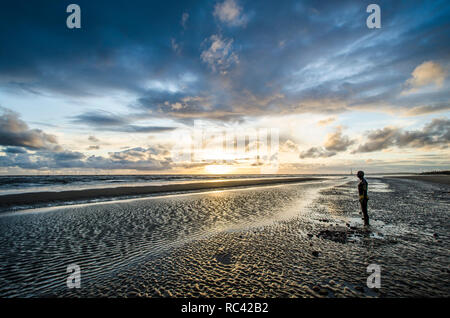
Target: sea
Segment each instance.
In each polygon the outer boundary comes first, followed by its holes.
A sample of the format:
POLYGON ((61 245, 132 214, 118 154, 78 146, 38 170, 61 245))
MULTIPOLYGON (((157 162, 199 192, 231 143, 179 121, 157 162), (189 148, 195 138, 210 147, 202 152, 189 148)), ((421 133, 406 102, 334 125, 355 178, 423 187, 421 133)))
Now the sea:
MULTIPOLYGON (((317 174, 313 175, 301 174, 303 175, 282 174, 272 175, 263 175, 257 174, 253 175, 247 174, 209 175, 181 175, 176 175, 30 175, 0 176, 0 195, 15 194, 34 192, 55 191, 85 190, 87 189, 110 188, 128 186, 138 186, 163 185, 198 182, 226 180, 252 179, 261 178, 309 177, 318 176, 317 174)), ((319 175, 322 176, 332 176, 330 175, 319 175)))

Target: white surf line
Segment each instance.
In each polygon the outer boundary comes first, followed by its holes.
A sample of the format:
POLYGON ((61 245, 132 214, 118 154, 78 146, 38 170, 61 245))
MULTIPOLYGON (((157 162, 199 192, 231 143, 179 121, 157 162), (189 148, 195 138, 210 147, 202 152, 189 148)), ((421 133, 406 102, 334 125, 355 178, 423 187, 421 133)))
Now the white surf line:
MULTIPOLYGON (((87 190, 108 189, 112 189, 120 187, 137 187, 156 186, 179 185, 187 185, 192 184, 199 183, 199 181, 203 183, 224 182, 235 181, 256 181, 263 180, 269 178, 231 178, 227 179, 221 178, 222 179, 198 180, 189 180, 183 181, 163 182, 165 181, 157 182, 138 182, 134 183, 134 184, 130 182, 126 183, 106 184, 99 184, 98 186, 86 187, 79 187, 71 185, 64 189, 60 186, 54 187, 50 186, 46 189, 48 190, 37 187, 33 187, 21 189, 11 190, 1 190, 0 195, 23 194, 45 192, 61 192, 66 191, 87 190)), ((286 177, 271 177, 268 179, 276 179, 291 178, 286 176, 286 177)), ((309 178, 308 176, 304 178, 309 178)))
POLYGON ((98 202, 94 202, 78 203, 35 208, 6 212, 0 212, 0 218, 3 217, 15 215, 28 214, 44 213, 53 211, 66 209, 100 205, 104 205, 131 202, 145 200, 149 200, 162 199, 170 197, 189 196, 199 195, 211 193, 216 193, 238 191, 245 191, 268 187, 273 188, 293 185, 304 184, 321 183, 340 180, 338 179, 326 179, 324 180, 303 181, 295 182, 291 182, 283 184, 265 185, 264 184, 255 186, 237 186, 233 188, 228 188, 220 189, 220 188, 208 190, 201 190, 193 192, 177 193, 170 193, 153 196, 144 197, 128 198, 107 200, 98 202))

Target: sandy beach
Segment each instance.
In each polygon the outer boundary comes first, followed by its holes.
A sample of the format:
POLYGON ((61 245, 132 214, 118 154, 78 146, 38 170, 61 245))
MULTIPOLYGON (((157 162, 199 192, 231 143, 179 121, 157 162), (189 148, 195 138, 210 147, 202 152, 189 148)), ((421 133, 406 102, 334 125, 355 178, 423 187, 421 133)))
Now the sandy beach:
POLYGON ((447 185, 391 178, 368 178, 370 192, 369 211, 372 226, 367 230, 362 226, 355 189, 357 181, 352 178, 308 182, 160 196, 152 198, 60 207, 4 214, 0 214, 0 296, 57 297, 339 297, 446 297, 450 296, 449 251, 450 200, 447 185), (81 267, 82 280, 80 289, 70 290, 65 286, 66 266, 74 262, 81 267), (381 265, 381 289, 371 289, 366 286, 368 264, 381 265))
POLYGON ((72 202, 82 200, 122 197, 127 196, 139 196, 160 193, 164 193, 205 190, 221 188, 277 184, 312 181, 318 181, 324 178, 317 178, 292 177, 294 178, 264 178, 258 179, 236 180, 209 181, 153 186, 125 186, 110 188, 104 188, 64 191, 48 191, 14 194, 0 195, 0 207, 7 207, 15 205, 36 205, 44 203, 51 203, 64 201, 68 201, 72 202))

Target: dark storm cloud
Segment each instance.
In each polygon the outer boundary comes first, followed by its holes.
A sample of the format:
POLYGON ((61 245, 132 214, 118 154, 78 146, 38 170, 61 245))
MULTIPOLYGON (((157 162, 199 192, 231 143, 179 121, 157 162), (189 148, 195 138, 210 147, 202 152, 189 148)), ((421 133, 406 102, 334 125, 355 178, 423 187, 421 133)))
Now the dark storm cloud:
POLYGON ((417 106, 406 110, 406 115, 410 115, 410 116, 427 114, 440 112, 445 111, 450 111, 450 103, 445 103, 441 104, 433 105, 417 106))
POLYGON ((74 116, 73 121, 79 123, 90 125, 99 126, 118 126, 128 124, 126 120, 121 117, 107 112, 101 111, 93 111, 74 116))
POLYGON ((238 112, 235 107, 231 107, 230 96, 224 96, 219 93, 215 95, 208 93, 202 93, 198 95, 194 94, 189 94, 164 92, 165 93, 156 93, 139 99, 139 105, 144 109, 151 112, 151 116, 166 117, 174 118, 180 121, 190 121, 203 118, 221 120, 225 121, 232 120, 237 120, 247 112, 238 112))
POLYGON ((324 145, 327 151, 328 150, 329 151, 342 152, 347 150, 347 148, 355 143, 355 141, 349 138, 349 137, 342 134, 342 128, 339 127, 335 132, 327 136, 327 139, 324 145))
POLYGON ((146 148, 138 147, 121 151, 108 153, 108 157, 96 156, 92 156, 83 162, 84 168, 109 169, 131 170, 146 171, 171 170, 173 164, 168 149, 160 145, 146 148))
POLYGON ((50 169, 89 169, 124 170, 154 171, 171 169, 173 166, 169 151, 162 146, 157 145, 149 148, 135 148, 122 151, 109 153, 107 157, 99 156, 92 156, 88 157, 80 152, 64 151, 58 152, 42 151, 38 151, 34 153, 9 153, 4 156, 0 156, 0 167, 31 169, 43 170, 50 169))
POLYGON ((68 161, 79 160, 85 158, 85 155, 79 152, 65 151, 61 151, 63 152, 49 153, 48 153, 53 160, 58 161, 68 161))
MULTIPOLYGON (((450 15, 448 1, 378 1, 382 11, 382 29, 370 31, 365 25, 367 3, 359 1, 232 1, 182 1, 92 1, 78 0, 82 13, 82 29, 70 30, 65 27, 67 1, 35 2, 21 0, 4 3, 0 12, 0 41, 4 44, 0 53, 0 84, 13 90, 34 94, 55 93, 74 96, 104 96, 113 91, 124 91, 137 97, 133 107, 155 111, 158 116, 181 120, 201 118, 228 120, 260 115, 308 112, 340 112, 357 108, 379 108, 380 103, 404 110, 416 107, 410 114, 427 112, 422 105, 445 103, 448 99, 448 91, 438 91, 426 94, 415 94, 414 98, 400 95, 414 68, 425 61, 432 60, 447 67, 449 29, 445 27, 450 15), (193 80, 183 81, 183 74, 193 74, 193 80)), ((108 120, 110 125, 120 124, 121 118, 106 118, 105 127, 108 120)), ((138 127, 129 127, 123 131, 146 130, 138 127)), ((98 125, 102 124, 100 118, 91 118, 98 125)), ((436 106, 433 111, 443 110, 436 106)))
MULTIPOLYGON (((86 125, 95 129, 103 130, 107 130, 120 132, 141 133, 150 133, 170 131, 176 129, 173 127, 144 126, 135 125, 131 124, 132 120, 124 117, 107 112, 101 111, 91 111, 72 117, 72 121, 79 124, 86 125)), ((90 137, 89 141, 93 141, 90 137)))
POLYGON ((24 148, 18 147, 7 147, 1 151, 11 154, 20 154, 27 153, 27 152, 24 148))
MULTIPOLYGON (((30 129, 26 123, 20 119, 16 113, 3 108, 3 113, 0 119, 0 146, 6 146, 0 150, 5 155, 0 155, 0 167, 43 170, 52 169, 110 169, 152 171, 171 169, 174 165, 171 158, 170 148, 158 144, 145 148, 139 147, 116 152, 110 152, 106 157, 100 156, 87 156, 80 152, 67 150, 58 145, 54 136, 47 134, 40 130, 30 129)), ((94 118, 104 125, 117 124, 116 120, 103 120, 91 114, 90 119, 94 118)), ((93 135, 87 139, 92 142, 100 142, 93 135)), ((138 127, 146 131, 156 131, 148 127, 138 127)), ((99 149, 99 146, 91 146, 89 150, 99 149)), ((134 126, 128 124, 127 129, 134 126)))
POLYGON ((347 136, 342 133, 342 127, 337 127, 333 133, 328 134, 323 147, 312 147, 309 149, 300 153, 299 157, 302 159, 307 158, 321 158, 319 157, 325 158, 334 156, 340 152, 345 152, 349 147, 355 143, 355 140, 351 139, 347 136))
POLYGON ((393 127, 387 127, 373 131, 370 131, 367 135, 367 141, 356 149, 353 153, 371 152, 383 150, 395 146, 401 148, 407 147, 414 148, 421 148, 425 147, 434 148, 448 148, 450 141, 450 120, 445 118, 435 118, 421 129, 417 130, 404 131, 401 129, 393 127))
POLYGON ((132 4, 127 1, 91 1, 81 0, 77 2, 82 9, 82 29, 71 30, 66 27, 66 8, 70 1, 44 2, 16 1, 3 4, 0 13, 0 41, 5 44, 0 54, 0 80, 4 83, 30 88, 37 92, 49 90, 70 95, 100 94, 105 89, 123 89, 136 92, 141 90, 141 80, 159 74, 171 73, 170 66, 178 69, 174 62, 175 56, 172 52, 170 37, 179 33, 180 21, 183 11, 187 8, 197 8, 196 1, 170 1, 163 2, 136 0, 132 4))
POLYGON ((326 150, 325 148, 321 147, 311 147, 311 148, 307 150, 300 153, 299 158, 303 159, 308 158, 324 158, 331 157, 336 155, 336 152, 326 150))
POLYGON ((154 133, 171 131, 175 129, 174 127, 168 127, 148 126, 141 126, 133 125, 129 125, 121 129, 116 130, 118 131, 134 133, 154 133))
POLYGON ((12 146, 23 147, 31 149, 55 149, 59 147, 55 135, 47 134, 39 129, 30 129, 24 121, 20 119, 18 114, 10 110, 4 108, 0 108, 0 146, 12 146))
POLYGON ((54 169, 67 168, 80 167, 84 165, 81 159, 85 158, 84 154, 78 152, 64 151, 59 152, 45 151, 38 151, 34 153, 23 153, 9 154, 6 156, 0 156, 0 166, 9 168, 16 167, 24 169, 54 169))
POLYGON ((368 133, 367 137, 368 141, 364 144, 360 145, 354 152, 354 153, 379 151, 390 147, 394 145, 396 140, 399 129, 391 127, 384 127, 386 128, 376 130, 368 133))

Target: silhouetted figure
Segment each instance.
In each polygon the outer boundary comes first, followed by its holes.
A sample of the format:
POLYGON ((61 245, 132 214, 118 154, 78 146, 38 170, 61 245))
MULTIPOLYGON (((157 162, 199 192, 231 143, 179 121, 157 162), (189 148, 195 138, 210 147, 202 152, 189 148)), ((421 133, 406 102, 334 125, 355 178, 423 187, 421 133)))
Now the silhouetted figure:
POLYGON ((359 199, 361 206, 363 216, 364 224, 365 226, 369 226, 369 218, 367 209, 368 197, 368 184, 365 178, 364 177, 364 172, 362 171, 357 171, 357 176, 360 180, 359 184, 358 185, 359 199))

